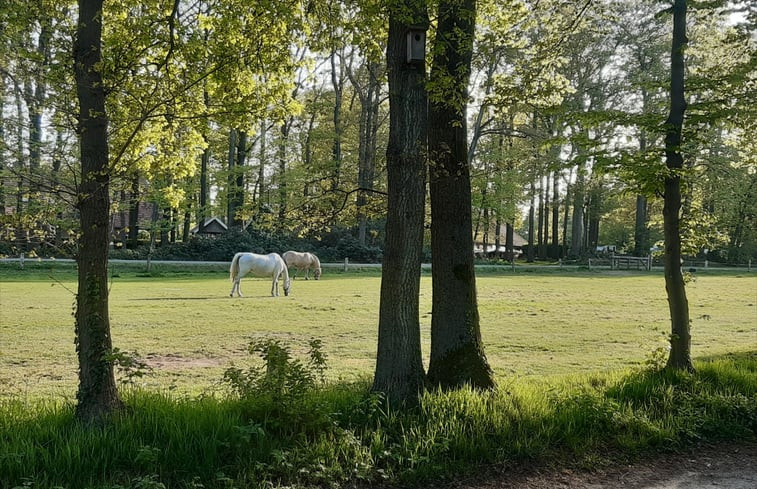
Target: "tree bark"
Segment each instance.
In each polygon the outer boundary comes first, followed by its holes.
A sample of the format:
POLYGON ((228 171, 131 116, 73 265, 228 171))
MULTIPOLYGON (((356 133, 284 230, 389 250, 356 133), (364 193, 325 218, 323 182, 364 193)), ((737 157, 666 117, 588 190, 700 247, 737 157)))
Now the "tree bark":
POLYGON ((278 222, 280 226, 285 222, 288 209, 287 180, 286 170, 287 164, 287 146, 289 141, 289 137, 291 118, 282 123, 280 130, 281 135, 278 147, 278 168, 277 177, 279 199, 278 222))
POLYGON ((406 40, 410 25, 428 27, 428 18, 425 0, 404 2, 399 2, 390 9, 387 57, 390 115, 389 139, 387 149, 388 210, 385 230, 386 234, 380 297, 378 348, 373 390, 384 392, 389 400, 395 402, 416 402, 419 395, 426 387, 421 354, 419 312, 420 268, 422 256, 423 230, 425 211, 425 186, 428 121, 425 64, 406 62, 406 40))
POLYGON ((438 8, 438 20, 431 77, 431 85, 451 88, 430 98, 429 113, 430 192, 432 225, 431 236, 433 296, 432 301, 431 347, 428 376, 430 382, 443 388, 454 388, 467 385, 479 388, 490 388, 494 386, 493 374, 485 356, 481 339, 474 267, 472 228, 470 171, 468 158, 466 109, 476 18, 476 0, 442 0, 438 8))
POLYGON ((552 209, 552 236, 551 251, 548 255, 552 258, 557 259, 561 258, 561 254, 559 246, 559 190, 558 173, 556 170, 553 174, 553 186, 552 209))
MULTIPOLYGON (((201 158, 199 198, 199 204, 197 212, 198 228, 198 234, 203 233, 205 222, 209 217, 208 198, 208 175, 211 151, 208 146, 203 152, 201 158)), ((208 142, 206 137, 206 143, 208 142)))
POLYGON ((528 217, 528 238, 527 263, 533 263, 535 258, 535 196, 536 190, 534 181, 532 178, 530 185, 530 203, 528 217))
POLYGON ((671 350, 666 367, 681 370, 694 371, 691 355, 691 344, 688 302, 681 267, 680 211, 681 207, 681 172, 683 168, 683 156, 681 152, 682 130, 686 105, 684 89, 685 68, 684 59, 684 50, 687 43, 686 32, 686 21, 687 7, 686 0, 675 0, 673 7, 673 29, 671 57, 670 111, 665 124, 666 130, 665 145, 666 165, 668 169, 664 184, 664 206, 663 210, 665 245, 665 256, 664 260, 665 280, 669 306, 672 330, 670 340, 671 350))
POLYGON ((88 422, 100 420, 122 407, 115 382, 113 366, 108 357, 112 350, 109 318, 107 277, 109 230, 109 185, 110 181, 107 127, 108 123, 105 108, 105 96, 101 73, 97 70, 101 59, 102 9, 103 0, 79 0, 79 15, 73 56, 79 108, 78 131, 80 140, 81 176, 77 205, 80 214, 81 234, 77 258, 78 278, 75 337, 79 364, 79 381, 76 412, 78 418, 88 422))
POLYGON ((571 248, 570 252, 572 256, 579 257, 584 253, 583 239, 584 235, 584 198, 585 170, 582 163, 578 165, 576 181, 573 187, 573 213, 571 231, 571 248))
POLYGON ((227 182, 227 224, 231 227, 235 218, 236 210, 235 204, 236 202, 235 193, 236 195, 235 161, 237 135, 236 129, 232 128, 229 134, 229 139, 227 159, 227 167, 228 171, 227 182))

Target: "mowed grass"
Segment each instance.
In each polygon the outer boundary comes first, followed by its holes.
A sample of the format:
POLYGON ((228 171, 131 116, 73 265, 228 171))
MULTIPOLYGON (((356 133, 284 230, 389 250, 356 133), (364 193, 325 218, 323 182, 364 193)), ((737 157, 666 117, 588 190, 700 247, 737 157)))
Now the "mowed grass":
MULTIPOLYGON (((225 270, 141 274, 115 265, 110 294, 111 327, 114 346, 126 352, 137 352, 154 370, 139 382, 147 388, 168 389, 192 395, 217 389, 224 370, 231 365, 243 366, 248 363, 247 345, 252 338, 274 337, 304 351, 309 338, 321 338, 328 358, 329 378, 350 380, 372 376, 375 365, 380 283, 378 273, 342 273, 327 269, 321 281, 295 279, 290 297, 270 297, 270 279, 246 277, 242 283, 243 298, 229 298, 231 286, 225 270)), ((552 376, 623 369, 645 363, 656 349, 666 346, 669 323, 663 276, 659 273, 597 272, 535 273, 481 272, 477 279, 482 334, 487 356, 501 385, 525 377, 543 380, 552 376)), ((24 272, 0 268, 0 397, 53 398, 73 399, 76 389, 77 364, 74 343, 73 310, 77 279, 71 269, 46 269, 44 264, 28 264, 24 272)), ((745 274, 701 274, 687 286, 692 322, 692 351, 694 359, 757 351, 757 275, 745 274)), ((431 276, 424 272, 421 286, 420 313, 424 358, 428 355, 431 317, 431 276)))

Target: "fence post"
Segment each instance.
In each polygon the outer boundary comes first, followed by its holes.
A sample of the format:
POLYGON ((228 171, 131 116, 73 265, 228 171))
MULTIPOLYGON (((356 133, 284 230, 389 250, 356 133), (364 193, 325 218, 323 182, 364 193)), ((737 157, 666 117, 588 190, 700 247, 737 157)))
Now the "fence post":
POLYGON ((588 270, 591 271, 591 258, 589 258, 588 261, 588 270))
POLYGON ((22 270, 24 267, 25 256, 23 252, 22 254, 21 252, 19 261, 20 267, 22 270))
POLYGON ((704 268, 707 269, 708 267, 708 262, 707 258, 704 262, 704 268))
POLYGON ((563 267, 563 263, 561 257, 559 260, 559 268, 562 269, 563 267))
POLYGON ((511 260, 511 269, 514 273, 515 269, 515 262, 514 258, 512 259, 511 260))
POLYGON ((748 271, 751 272, 752 264, 752 262, 751 257, 748 261, 748 271))
POLYGON ((650 254, 648 254, 647 261, 647 270, 650 271, 651 271, 652 263, 652 255, 650 254))
POLYGON ((344 260, 343 270, 345 273, 348 269, 349 260, 348 257, 345 257, 344 260))

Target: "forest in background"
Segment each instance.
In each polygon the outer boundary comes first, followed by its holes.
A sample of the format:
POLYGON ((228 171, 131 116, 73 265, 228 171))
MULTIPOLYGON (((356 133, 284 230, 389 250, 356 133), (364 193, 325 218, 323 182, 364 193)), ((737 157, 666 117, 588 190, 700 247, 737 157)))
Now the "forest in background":
MULTIPOLYGON (((387 202, 386 157, 388 114, 385 53, 387 20, 383 3, 376 0, 139 2, 120 0, 105 3, 102 62, 109 119, 112 224, 114 245, 129 251, 189 242, 208 218, 216 217, 263 247, 296 243, 301 248, 331 248, 335 258, 380 260, 387 202)), ((602 245, 615 245, 618 251, 645 257, 662 237, 662 181, 670 32, 663 1, 578 1, 509 0, 480 2, 468 105, 474 230, 477 241, 511 247, 513 230, 527 239, 528 260, 586 256, 602 245)), ((0 207, 1 253, 33 252, 65 257, 75 253, 78 219, 74 208, 79 170, 72 57, 73 3, 59 0, 25 2, 11 0, 0 6, 0 207)), ((683 214, 685 252, 715 261, 742 263, 757 257, 757 46, 754 5, 711 1, 691 9, 687 54, 687 106, 683 214)))

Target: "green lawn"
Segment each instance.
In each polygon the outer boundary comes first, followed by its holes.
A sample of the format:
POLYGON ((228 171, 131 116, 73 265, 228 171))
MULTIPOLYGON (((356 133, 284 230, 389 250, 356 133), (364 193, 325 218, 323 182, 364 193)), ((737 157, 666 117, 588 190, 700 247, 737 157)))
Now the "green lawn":
MULTIPOLYGON (((270 280, 246 277, 242 283, 243 298, 228 298, 231 285, 224 270, 189 273, 166 273, 147 276, 115 267, 110 296, 111 326, 115 348, 136 352, 154 367, 153 374, 141 380, 149 387, 174 389, 181 393, 196 394, 216 387, 226 366, 247 364, 246 346, 252 337, 276 337, 305 348, 308 337, 321 338, 328 357, 330 378, 352 379, 372 375, 375 361, 380 281, 375 272, 343 273, 327 270, 321 281, 295 280, 290 297, 270 298, 270 280)), ((597 272, 536 273, 482 272, 477 279, 483 340, 489 360, 501 385, 516 377, 558 375, 619 369, 644 363, 655 349, 665 346, 669 323, 663 276, 659 273, 597 272)), ((75 276, 71 271, 28 264, 23 272, 6 267, 0 270, 0 397, 74 398, 77 366, 74 347, 73 318, 75 276)), ((693 358, 757 351, 757 274, 700 274, 688 287, 692 324, 693 358)), ((427 355, 431 314, 431 278, 424 272, 421 288, 421 323, 424 355, 427 355)))

